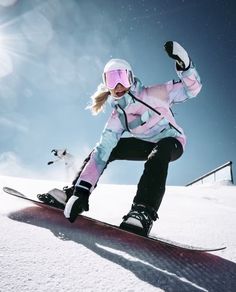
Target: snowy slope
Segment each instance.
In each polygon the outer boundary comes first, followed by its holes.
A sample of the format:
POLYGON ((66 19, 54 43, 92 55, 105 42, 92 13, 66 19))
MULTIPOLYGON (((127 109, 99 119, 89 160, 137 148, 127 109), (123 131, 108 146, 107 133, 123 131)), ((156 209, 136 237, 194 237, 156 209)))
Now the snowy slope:
MULTIPOLYGON (((2 190, 3 186, 13 187, 24 193, 44 192, 54 187, 63 187, 67 183, 51 181, 40 181, 20 178, 1 176, 0 181, 0 191, 2 200, 0 206, 0 291, 175 291, 236 291, 236 187, 224 185, 185 187, 168 187, 159 214, 160 219, 155 224, 152 231, 159 236, 177 241, 200 246, 217 246, 226 245, 228 249, 212 253, 197 253, 181 252, 168 248, 158 248, 143 241, 135 242, 131 240, 123 240, 111 234, 105 234, 102 230, 93 232, 92 228, 79 230, 77 223, 71 224, 65 220, 61 212, 53 212, 5 194, 2 190)), ((123 215, 129 210, 136 187, 132 186, 110 185, 99 185, 90 198, 90 210, 86 215, 111 223, 119 224, 123 215)))

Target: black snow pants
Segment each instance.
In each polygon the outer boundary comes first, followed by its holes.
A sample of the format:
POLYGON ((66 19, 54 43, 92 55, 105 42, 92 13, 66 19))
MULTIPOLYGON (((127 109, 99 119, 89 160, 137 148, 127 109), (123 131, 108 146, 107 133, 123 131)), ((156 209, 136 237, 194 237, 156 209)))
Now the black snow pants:
MULTIPOLYGON (((149 142, 133 138, 121 138, 116 146, 111 153, 106 166, 111 162, 117 160, 146 161, 144 165, 144 170, 137 187, 137 191, 133 201, 135 203, 142 204, 153 208, 157 211, 159 208, 165 192, 166 178, 167 178, 169 162, 176 160, 182 155, 183 151, 182 144, 175 138, 171 137, 167 137, 156 143, 149 142)), ((90 158, 91 153, 85 160, 76 178, 73 182, 73 186, 75 184, 80 175, 80 174, 90 158)))

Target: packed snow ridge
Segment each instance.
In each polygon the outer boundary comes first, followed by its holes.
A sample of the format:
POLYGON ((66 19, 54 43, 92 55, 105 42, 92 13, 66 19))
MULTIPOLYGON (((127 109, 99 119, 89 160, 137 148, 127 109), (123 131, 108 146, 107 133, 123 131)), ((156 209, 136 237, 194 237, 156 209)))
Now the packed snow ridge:
MULTIPOLYGON (((130 240, 124 241, 111 234, 103 234, 91 228, 80 230, 77 223, 71 224, 64 217, 62 212, 57 212, 36 206, 29 202, 5 194, 2 190, 3 186, 12 187, 26 194, 32 195, 45 192, 55 187, 61 188, 69 183, 64 182, 35 180, 14 177, 0 176, 1 201, 0 210, 0 230, 1 234, 0 243, 0 291, 176 291, 236 291, 236 187, 232 185, 220 184, 185 187, 167 187, 165 196, 159 212, 159 219, 153 226, 152 233, 164 238, 196 246, 213 247, 227 245, 226 249, 221 251, 208 253, 195 253, 176 250, 130 240)), ((137 187, 129 185, 104 185, 100 184, 90 197, 90 211, 85 215, 110 223, 119 225, 123 215, 129 211, 137 187)))

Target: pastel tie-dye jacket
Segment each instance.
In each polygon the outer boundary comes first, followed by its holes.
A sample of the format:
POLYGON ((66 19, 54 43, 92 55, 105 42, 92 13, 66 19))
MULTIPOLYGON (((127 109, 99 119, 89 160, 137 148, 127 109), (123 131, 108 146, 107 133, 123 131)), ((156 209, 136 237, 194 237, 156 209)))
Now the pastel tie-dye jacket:
POLYGON ((173 104, 180 103, 196 96, 200 91, 202 86, 199 76, 192 62, 190 68, 186 71, 176 71, 179 78, 178 82, 172 81, 148 87, 143 86, 140 81, 136 78, 134 84, 130 90, 130 94, 126 94, 119 100, 114 100, 111 96, 109 99, 110 105, 114 108, 106 124, 101 136, 100 140, 96 145, 91 155, 90 159, 83 170, 75 186, 91 185, 90 191, 92 191, 105 167, 111 152, 118 142, 121 137, 125 132, 129 132, 131 136, 135 137, 142 140, 153 142, 157 142, 162 139, 168 137, 174 137, 180 141, 184 147, 186 143, 186 137, 181 127, 177 124, 170 108, 173 104), (142 101, 156 110, 154 111, 142 103, 142 101), (138 99, 137 101, 133 96, 138 99))

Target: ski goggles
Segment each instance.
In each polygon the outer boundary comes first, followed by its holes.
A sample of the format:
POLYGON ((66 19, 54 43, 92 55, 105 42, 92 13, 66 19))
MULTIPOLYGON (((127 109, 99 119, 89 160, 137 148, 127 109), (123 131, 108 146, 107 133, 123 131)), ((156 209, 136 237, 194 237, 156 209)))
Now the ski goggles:
POLYGON ((114 89, 119 83, 123 85, 123 86, 127 88, 131 87, 132 83, 132 79, 131 72, 125 69, 117 69, 119 70, 115 70, 109 71, 104 73, 104 81, 106 86, 110 89, 114 89))

